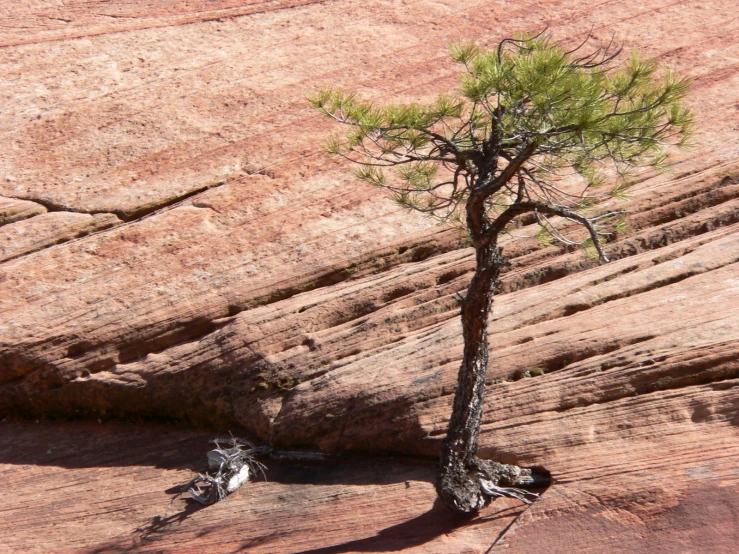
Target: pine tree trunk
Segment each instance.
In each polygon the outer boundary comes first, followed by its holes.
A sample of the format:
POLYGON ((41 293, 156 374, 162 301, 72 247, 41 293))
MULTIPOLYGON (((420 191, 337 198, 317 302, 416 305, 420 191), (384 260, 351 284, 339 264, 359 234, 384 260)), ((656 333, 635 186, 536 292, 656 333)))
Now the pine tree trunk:
POLYGON ((438 494, 443 503, 454 511, 467 513, 479 510, 490 502, 491 496, 482 489, 480 480, 485 479, 488 483, 512 486, 524 484, 530 479, 531 472, 518 467, 477 459, 479 431, 483 412, 488 356, 487 323, 492 303, 496 283, 505 261, 495 243, 476 249, 476 271, 462 305, 462 321, 464 341, 464 354, 458 377, 458 383, 453 405, 453 409, 446 438, 442 445, 441 462, 436 486, 438 494))

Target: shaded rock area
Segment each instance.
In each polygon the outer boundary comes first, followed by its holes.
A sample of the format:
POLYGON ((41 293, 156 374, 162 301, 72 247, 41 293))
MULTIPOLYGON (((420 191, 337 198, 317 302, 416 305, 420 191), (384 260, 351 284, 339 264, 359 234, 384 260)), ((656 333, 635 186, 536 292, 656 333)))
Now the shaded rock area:
POLYGON ((304 552, 321 553, 407 551, 463 552, 494 539, 524 511, 520 503, 503 499, 473 519, 455 517, 435 499, 433 464, 420 460, 348 458, 317 466, 269 462, 268 481, 252 481, 223 501, 207 508, 193 501, 179 500, 168 507, 175 485, 190 479, 193 470, 201 471, 211 434, 157 425, 138 426, 113 423, 70 422, 61 427, 55 424, 3 423, 1 472, 9 489, 28 493, 7 499, 0 520, 14 531, 4 539, 4 550, 22 552, 78 551, 85 552, 304 552), (44 490, 33 491, 32 482, 44 482, 44 490), (49 529, 42 535, 37 534, 40 527, 49 529))
POLYGON ((739 44, 734 2, 539 2, 305 1, 112 2, 16 3, 0 9, 0 296, 0 469, 8 496, 1 514, 3 546, 12 551, 322 552, 733 552, 739 539, 739 354, 739 44), (355 183, 347 166, 326 158, 321 147, 330 126, 309 109, 303 94, 324 83, 342 86, 375 100, 426 98, 455 86, 457 71, 445 52, 448 41, 473 36, 493 43, 512 33, 549 25, 555 38, 574 45, 591 27, 596 40, 618 39, 693 78, 691 101, 699 121, 695 149, 676 158, 670 173, 639 175, 629 193, 629 228, 607 246, 613 263, 599 264, 578 251, 539 244, 525 225, 503 247, 512 264, 505 273, 491 323, 491 361, 480 454, 503 462, 545 467, 554 483, 531 508, 500 499, 473 520, 457 520, 434 502, 433 466, 448 419, 462 347, 456 299, 469 280, 474 256, 457 234, 396 206, 381 192, 355 183), (340 457, 319 467, 271 463, 269 481, 250 483, 221 503, 200 510, 180 499, 167 511, 170 490, 200 469, 210 438, 229 431, 275 447, 320 450, 340 457))

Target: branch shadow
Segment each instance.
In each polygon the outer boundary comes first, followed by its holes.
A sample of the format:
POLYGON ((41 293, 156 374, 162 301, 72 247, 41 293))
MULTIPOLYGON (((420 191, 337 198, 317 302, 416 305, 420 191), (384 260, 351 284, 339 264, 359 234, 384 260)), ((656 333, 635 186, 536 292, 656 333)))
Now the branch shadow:
POLYGON ((188 501, 185 507, 182 511, 175 513, 170 516, 154 516, 147 525, 134 529, 134 535, 142 541, 153 540, 167 533, 173 526, 182 524, 188 518, 197 512, 207 507, 194 501, 188 501))
POLYGON ((507 508, 487 517, 473 517, 452 513, 437 498, 431 510, 410 520, 400 523, 379 531, 376 535, 352 541, 337 545, 304 551, 300 554, 343 554, 351 552, 396 552, 425 544, 441 536, 462 528, 514 516, 524 508, 518 506, 507 508))
POLYGON ((169 516, 154 516, 147 524, 135 529, 129 540, 119 540, 108 543, 89 551, 92 554, 122 554, 139 551, 142 546, 164 538, 168 533, 173 531, 175 527, 180 525, 197 512, 207 507, 192 500, 187 500, 184 509, 169 516))

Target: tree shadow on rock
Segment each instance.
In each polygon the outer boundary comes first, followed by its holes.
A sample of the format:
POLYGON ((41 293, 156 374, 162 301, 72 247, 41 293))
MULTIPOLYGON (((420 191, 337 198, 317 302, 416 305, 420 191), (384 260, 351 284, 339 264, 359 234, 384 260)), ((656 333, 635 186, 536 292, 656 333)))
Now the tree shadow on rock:
POLYGON ((323 463, 315 463, 263 460, 267 467, 267 478, 268 482, 290 485, 304 484, 330 486, 334 485, 357 486, 376 485, 374 486, 387 485, 412 481, 434 482, 436 469, 435 460, 422 459, 399 456, 385 456, 362 453, 361 455, 351 454, 336 456, 323 463))
POLYGON ((524 508, 518 506, 505 509, 489 517, 472 517, 468 515, 451 513, 437 498, 431 510, 419 516, 379 531, 376 535, 348 542, 338 545, 303 551, 302 554, 342 554, 352 552, 396 552, 425 544, 443 535, 448 534, 463 527, 475 525, 513 516, 524 508))
MULTIPOLYGON (((192 500, 187 500, 184 509, 169 516, 154 516, 147 524, 135 529, 131 538, 112 542, 90 551, 90 554, 122 554, 132 552, 138 552, 143 546, 165 538, 171 531, 197 512, 207 507, 192 500)), ((166 492, 173 492, 173 488, 166 492)))
POLYGON ((186 519, 206 506, 193 501, 187 501, 185 508, 179 512, 173 514, 169 516, 154 516, 148 524, 135 530, 135 534, 137 538, 143 541, 152 540, 164 535, 174 526, 182 524, 186 519))

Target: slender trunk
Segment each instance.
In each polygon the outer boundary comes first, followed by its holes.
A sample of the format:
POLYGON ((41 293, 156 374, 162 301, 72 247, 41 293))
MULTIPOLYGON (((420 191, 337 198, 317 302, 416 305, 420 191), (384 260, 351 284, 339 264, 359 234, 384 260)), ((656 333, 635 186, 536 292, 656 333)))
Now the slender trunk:
POLYGON ((439 472, 436 485, 438 495, 445 505, 455 511, 466 513, 474 512, 486 506, 495 496, 510 496, 529 503, 528 497, 537 497, 517 488, 507 487, 534 486, 548 484, 549 480, 548 474, 534 475, 531 470, 477 458, 479 432, 483 412, 488 356, 487 325, 496 283, 505 261, 499 248, 493 243, 488 245, 478 246, 476 250, 476 270, 463 303, 461 313, 464 341, 464 354, 458 377, 458 383, 446 438, 443 442, 439 472))
POLYGON ((494 287, 504 261, 499 248, 494 243, 476 249, 476 272, 469 286, 461 311, 464 341, 464 354, 458 377, 458 383, 447 435, 442 447, 441 465, 437 485, 439 496, 446 505, 456 511, 468 512, 480 509, 489 502, 489 497, 483 493, 477 480, 470 477, 469 473, 476 460, 479 432, 483 409, 488 356, 487 323, 494 292, 494 287))

